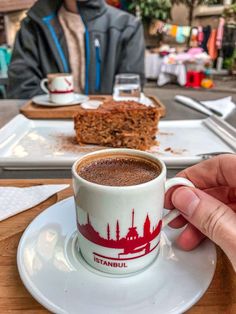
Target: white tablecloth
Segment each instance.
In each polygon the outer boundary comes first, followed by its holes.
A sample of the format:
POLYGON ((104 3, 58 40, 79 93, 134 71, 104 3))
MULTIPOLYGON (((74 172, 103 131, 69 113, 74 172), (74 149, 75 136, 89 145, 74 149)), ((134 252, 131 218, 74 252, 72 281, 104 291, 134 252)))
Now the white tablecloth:
POLYGON ((180 85, 183 86, 186 84, 186 68, 184 64, 169 64, 165 63, 166 57, 160 57, 159 54, 146 52, 145 57, 145 74, 146 78, 151 79, 157 79, 157 84, 158 86, 162 86, 170 82, 175 81, 180 85))
POLYGON ((162 86, 174 80, 178 81, 177 82, 180 86, 184 86, 186 83, 186 68, 184 64, 168 64, 162 63, 161 70, 160 68, 160 73, 158 77, 158 81, 157 82, 158 86, 162 86))
POLYGON ((157 79, 160 73, 160 71, 162 64, 163 58, 158 55, 160 54, 146 52, 145 57, 145 77, 149 79, 157 79))

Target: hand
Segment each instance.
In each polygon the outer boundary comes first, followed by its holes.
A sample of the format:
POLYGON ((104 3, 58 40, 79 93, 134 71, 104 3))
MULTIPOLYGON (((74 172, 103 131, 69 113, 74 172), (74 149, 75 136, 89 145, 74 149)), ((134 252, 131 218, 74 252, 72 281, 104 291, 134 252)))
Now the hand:
POLYGON ((227 155, 229 154, 216 157, 184 170, 177 175, 189 179, 197 188, 180 187, 167 193, 165 203, 165 208, 178 208, 182 215, 170 223, 170 227, 179 228, 187 225, 185 229, 180 235, 177 240, 177 244, 184 250, 190 250, 196 247, 206 236, 220 246, 227 255, 231 261, 236 271, 236 155, 227 155))

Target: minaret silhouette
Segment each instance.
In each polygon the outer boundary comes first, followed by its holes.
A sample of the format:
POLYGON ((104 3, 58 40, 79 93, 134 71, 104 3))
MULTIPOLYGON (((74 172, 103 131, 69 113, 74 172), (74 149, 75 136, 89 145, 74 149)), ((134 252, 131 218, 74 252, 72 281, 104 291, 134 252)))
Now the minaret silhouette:
POLYGON ((143 230, 143 234, 145 238, 150 236, 151 232, 150 227, 151 229, 151 225, 150 220, 148 215, 147 213, 146 219, 144 223, 143 230))
POLYGON ((120 233, 119 222, 117 219, 116 228, 116 241, 119 241, 120 239, 120 233))
POLYGON ((130 228, 129 226, 129 230, 126 236, 127 241, 128 240, 132 240, 132 241, 138 238, 139 236, 138 237, 137 227, 134 226, 134 208, 132 211, 132 224, 130 228))
POLYGON ((110 240, 110 227, 108 222, 107 227, 107 239, 110 240))

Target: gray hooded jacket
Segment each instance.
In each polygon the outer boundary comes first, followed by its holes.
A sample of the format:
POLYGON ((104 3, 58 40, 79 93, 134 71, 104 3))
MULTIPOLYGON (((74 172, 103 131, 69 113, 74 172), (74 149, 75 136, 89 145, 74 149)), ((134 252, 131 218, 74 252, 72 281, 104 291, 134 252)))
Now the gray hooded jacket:
MULTIPOLYGON (((144 45, 143 30, 141 22, 133 16, 120 10, 114 8, 106 4, 104 0, 90 0, 86 1, 78 1, 78 9, 85 25, 86 68, 85 89, 86 94, 111 94, 116 73, 139 73, 143 81, 144 75, 144 45)), ((8 98, 17 98, 26 99, 43 93, 40 87, 40 81, 49 73, 55 73, 59 72, 66 73, 70 72, 70 68, 66 40, 61 26, 57 17, 57 13, 62 4, 63 0, 38 0, 34 6, 29 10, 27 17, 23 20, 20 31, 18 32, 13 52, 12 61, 9 68, 8 98)))

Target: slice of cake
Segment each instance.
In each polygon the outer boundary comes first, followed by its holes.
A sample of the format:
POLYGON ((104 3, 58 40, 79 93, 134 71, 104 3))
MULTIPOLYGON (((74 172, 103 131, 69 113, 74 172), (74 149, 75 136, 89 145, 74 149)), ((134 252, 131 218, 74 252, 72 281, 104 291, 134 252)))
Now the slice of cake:
POLYGON ((145 150, 156 144, 157 127, 159 119, 159 110, 154 106, 146 106, 137 102, 131 101, 118 102, 111 100, 100 104, 97 108, 89 109, 85 106, 80 107, 74 119, 74 124, 77 140, 79 144, 94 144, 112 147, 124 147, 145 150))

